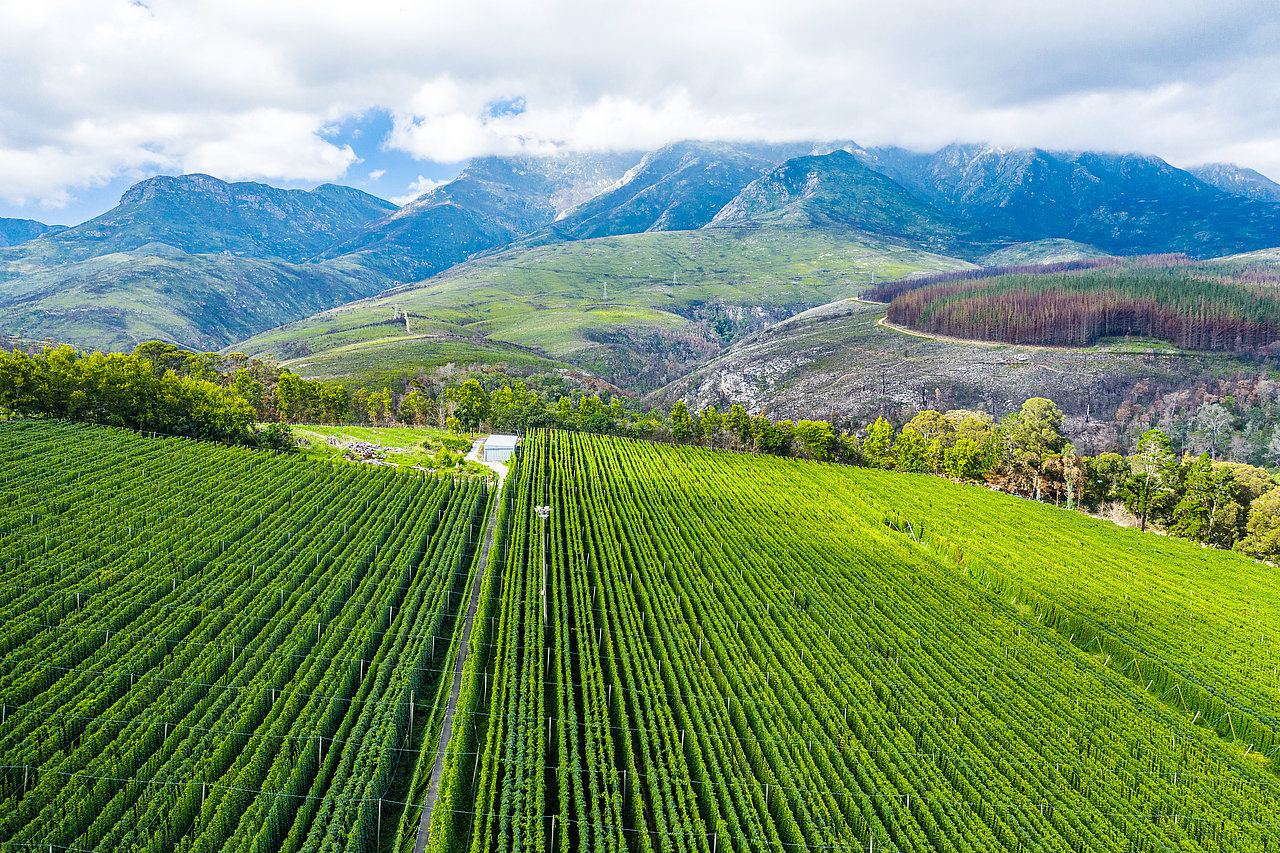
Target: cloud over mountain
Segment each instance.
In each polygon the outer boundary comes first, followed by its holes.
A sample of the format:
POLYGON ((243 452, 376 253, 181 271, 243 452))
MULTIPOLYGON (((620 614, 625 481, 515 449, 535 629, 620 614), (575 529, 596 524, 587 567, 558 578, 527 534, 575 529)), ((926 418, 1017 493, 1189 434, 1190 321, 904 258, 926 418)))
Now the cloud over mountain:
POLYGON ((48 0, 0 8, 0 48, 7 82, 0 95, 0 200, 9 205, 64 203, 79 191, 124 176, 197 171, 297 185, 340 179, 361 161, 366 174, 390 154, 450 163, 485 154, 539 154, 558 149, 652 148, 677 139, 857 138, 860 142, 932 149, 954 140, 986 140, 999 145, 1151 151, 1179 164, 1231 160, 1280 177, 1280 103, 1268 96, 1280 69, 1280 23, 1265 0, 1235 0, 1208 7, 1195 0, 1031 4, 1000 0, 963 4, 916 0, 887 4, 733 2, 622 4, 576 2, 424 4, 227 0, 48 0), (349 138, 344 124, 373 110, 390 116, 390 130, 376 138, 349 138))

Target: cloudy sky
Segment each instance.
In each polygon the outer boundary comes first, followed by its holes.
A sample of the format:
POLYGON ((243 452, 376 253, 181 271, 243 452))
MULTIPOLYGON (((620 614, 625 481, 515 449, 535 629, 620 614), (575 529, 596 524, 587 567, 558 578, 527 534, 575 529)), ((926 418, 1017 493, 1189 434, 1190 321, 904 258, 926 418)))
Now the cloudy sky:
POLYGON ((1280 25, 1274 0, 971 0, 825 0, 649 0, 643 3, 530 0, 360 0, 0 0, 0 214, 73 224, 110 207, 130 183, 153 174, 193 172, 304 188, 332 180, 404 200, 453 175, 467 158, 480 154, 655 146, 678 138, 843 139, 932 150, 951 141, 1148 152, 1182 166, 1211 161, 1237 162, 1280 179, 1280 25))

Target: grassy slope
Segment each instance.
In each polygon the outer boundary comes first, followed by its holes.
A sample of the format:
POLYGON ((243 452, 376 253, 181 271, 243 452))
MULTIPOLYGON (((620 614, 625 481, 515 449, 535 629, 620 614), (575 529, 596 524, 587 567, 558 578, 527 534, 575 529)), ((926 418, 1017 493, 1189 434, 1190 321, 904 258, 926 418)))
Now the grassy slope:
POLYGON ((645 388, 670 380, 720 348, 722 342, 700 320, 741 307, 739 322, 766 322, 855 292, 872 278, 898 277, 919 270, 961 269, 964 262, 837 232, 809 232, 729 228, 699 231, 650 233, 510 250, 472 261, 419 284, 408 286, 254 336, 233 347, 251 354, 268 352, 284 359, 303 359, 292 366, 306 376, 348 377, 354 385, 375 376, 465 359, 493 362, 536 359, 581 368, 626 386, 645 388), (397 306, 410 314, 410 331, 390 320, 397 306), (468 353, 444 352, 468 340, 473 347, 468 353), (524 356, 504 343, 530 348, 524 356))
POLYGON ((52 241, 37 241, 0 253, 0 333, 23 336, 48 337, 86 347, 128 351, 141 341, 159 339, 198 349, 214 349, 281 322, 354 299, 379 289, 366 273, 340 264, 303 265, 253 258, 209 254, 191 255, 163 247, 84 258, 52 241))
POLYGON ((462 460, 476 436, 469 434, 461 435, 440 429, 424 427, 364 427, 348 425, 308 425, 293 427, 294 432, 311 443, 301 450, 304 454, 332 462, 343 462, 343 450, 328 443, 329 438, 344 443, 352 440, 373 444, 382 448, 376 457, 404 468, 417 466, 439 473, 456 473, 460 471, 479 476, 488 476, 493 472, 484 465, 462 460), (441 451, 448 451, 450 464, 441 467, 441 451))

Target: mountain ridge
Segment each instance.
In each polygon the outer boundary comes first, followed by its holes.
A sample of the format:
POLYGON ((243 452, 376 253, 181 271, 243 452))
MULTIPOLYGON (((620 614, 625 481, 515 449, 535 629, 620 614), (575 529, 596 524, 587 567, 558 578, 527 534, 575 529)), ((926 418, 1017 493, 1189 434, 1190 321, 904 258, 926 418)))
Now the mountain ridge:
POLYGON ((55 234, 65 229, 65 226, 51 225, 31 219, 6 218, 0 217, 0 248, 18 245, 48 234, 55 234))
MULTIPOLYGON (((1044 257, 1180 252, 1199 257, 1280 247, 1280 205, 1253 198, 1267 190, 1266 178, 1232 165, 1202 174, 1237 190, 1233 194, 1152 156, 953 145, 928 154, 895 148, 862 148, 852 141, 773 144, 687 140, 647 151, 477 158, 455 179, 401 206, 336 183, 295 191, 251 182, 230 183, 208 175, 155 176, 130 187, 113 210, 66 230, 25 221, 18 229, 24 241, 0 250, 0 332, 102 346, 124 346, 150 328, 183 345, 229 345, 228 335, 252 334, 349 300, 363 299, 402 285, 430 281, 460 263, 506 250, 636 234, 758 229, 785 243, 809 232, 838 243, 868 238, 969 262, 1033 262, 1044 257), (108 311, 94 327, 94 306, 145 305, 147 300, 176 300, 160 307, 184 317, 178 325, 112 320, 108 311), (236 309, 242 297, 252 323, 229 322, 217 312, 236 309), (202 299, 202 291, 233 294, 226 302, 202 299)), ((701 307, 711 322, 737 324, 701 307)), ((733 264, 733 275, 751 279, 751 270, 733 264)))

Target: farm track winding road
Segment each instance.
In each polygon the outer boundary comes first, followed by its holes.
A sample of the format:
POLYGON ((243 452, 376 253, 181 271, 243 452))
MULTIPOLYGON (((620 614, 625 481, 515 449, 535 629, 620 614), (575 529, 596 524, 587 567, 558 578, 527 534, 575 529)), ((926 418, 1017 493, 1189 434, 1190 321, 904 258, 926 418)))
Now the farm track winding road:
POLYGON ((509 469, 500 463, 483 461, 478 453, 488 435, 477 440, 465 459, 486 465, 498 473, 498 486, 495 490, 474 579, 462 638, 456 662, 454 676, 426 798, 423 805, 415 843, 415 853, 423 853, 426 847, 434 806, 437 801, 445 757, 452 737, 456 706, 459 697, 463 671, 469 652, 469 643, 475 616, 478 608, 478 600, 496 525, 497 503, 500 498, 502 485, 509 469))

